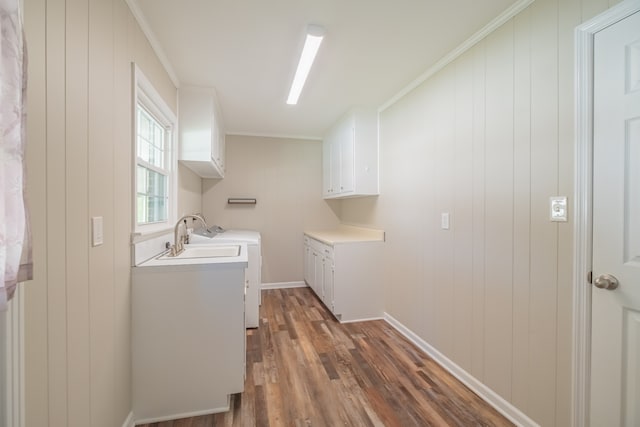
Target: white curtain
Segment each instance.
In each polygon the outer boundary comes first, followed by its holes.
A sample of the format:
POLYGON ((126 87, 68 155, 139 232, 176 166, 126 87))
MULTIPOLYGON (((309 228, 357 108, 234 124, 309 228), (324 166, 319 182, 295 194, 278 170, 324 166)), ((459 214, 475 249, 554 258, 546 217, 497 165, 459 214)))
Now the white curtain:
POLYGON ((26 69, 26 53, 24 42, 19 0, 0 0, 0 27, 1 33, 0 56, 0 310, 6 310, 7 301, 11 299, 18 283, 32 278, 31 241, 28 212, 25 201, 25 164, 26 142, 25 133, 26 69))

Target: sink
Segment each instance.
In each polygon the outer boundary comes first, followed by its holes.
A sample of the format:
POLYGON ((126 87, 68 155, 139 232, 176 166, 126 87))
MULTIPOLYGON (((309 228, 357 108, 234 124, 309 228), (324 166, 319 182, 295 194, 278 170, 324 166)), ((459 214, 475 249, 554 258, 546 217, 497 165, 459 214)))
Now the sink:
POLYGON ((241 245, 231 245, 219 246, 207 246, 185 247, 184 251, 175 257, 171 257, 168 253, 160 256, 156 259, 161 260, 191 259, 200 258, 238 257, 240 254, 241 245))

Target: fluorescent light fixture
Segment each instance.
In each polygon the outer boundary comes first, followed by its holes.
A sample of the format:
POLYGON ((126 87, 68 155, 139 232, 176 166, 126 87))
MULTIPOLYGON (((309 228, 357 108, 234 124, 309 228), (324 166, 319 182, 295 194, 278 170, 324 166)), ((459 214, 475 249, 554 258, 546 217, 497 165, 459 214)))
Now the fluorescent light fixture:
POLYGON ((306 81, 307 77, 325 33, 325 31, 323 27, 316 25, 309 25, 307 29, 307 34, 303 49, 287 100, 287 104, 292 105, 296 104, 306 81))

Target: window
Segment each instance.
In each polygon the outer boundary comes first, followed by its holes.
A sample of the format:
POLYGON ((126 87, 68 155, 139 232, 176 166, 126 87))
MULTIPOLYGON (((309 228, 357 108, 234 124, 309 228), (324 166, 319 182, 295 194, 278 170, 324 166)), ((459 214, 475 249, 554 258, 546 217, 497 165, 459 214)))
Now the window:
POLYGON ((136 107, 137 121, 136 149, 137 153, 136 168, 136 219, 138 225, 166 222, 168 218, 168 182, 171 172, 166 160, 171 156, 165 155, 168 130, 163 127, 161 123, 146 110, 142 104, 138 103, 136 107))
POLYGON ((176 121, 174 114, 138 68, 134 64, 135 88, 135 105, 134 109, 135 117, 135 154, 134 231, 140 233, 145 233, 170 228, 175 220, 176 202, 176 175, 175 134, 174 130, 176 121))

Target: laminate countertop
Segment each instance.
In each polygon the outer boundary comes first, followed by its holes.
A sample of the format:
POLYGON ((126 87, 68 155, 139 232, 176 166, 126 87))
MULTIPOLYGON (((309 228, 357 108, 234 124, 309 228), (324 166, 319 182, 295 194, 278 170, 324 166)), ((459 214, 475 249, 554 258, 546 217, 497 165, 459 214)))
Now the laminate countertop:
POLYGON ((329 245, 368 242, 380 242, 385 241, 385 232, 381 230, 364 228, 360 227, 342 225, 337 228, 332 230, 312 231, 305 231, 304 234, 309 237, 329 245))

